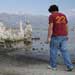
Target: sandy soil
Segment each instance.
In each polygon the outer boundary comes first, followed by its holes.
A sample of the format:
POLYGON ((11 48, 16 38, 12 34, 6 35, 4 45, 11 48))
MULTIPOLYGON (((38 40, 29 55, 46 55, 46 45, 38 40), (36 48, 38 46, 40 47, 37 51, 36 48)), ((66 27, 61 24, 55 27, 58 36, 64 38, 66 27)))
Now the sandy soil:
POLYGON ((16 55, 14 56, 8 55, 4 54, 6 55, 0 55, 0 75, 75 75, 75 65, 73 70, 74 71, 70 72, 65 71, 66 67, 63 65, 58 65, 57 70, 58 71, 53 71, 47 68, 48 64, 48 62, 47 61, 39 60, 24 56, 25 55, 16 55))

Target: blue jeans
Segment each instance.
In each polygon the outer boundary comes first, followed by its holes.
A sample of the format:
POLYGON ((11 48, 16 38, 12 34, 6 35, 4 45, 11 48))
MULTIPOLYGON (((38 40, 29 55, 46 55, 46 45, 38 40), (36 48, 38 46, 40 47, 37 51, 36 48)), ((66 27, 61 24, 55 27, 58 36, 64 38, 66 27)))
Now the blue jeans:
POLYGON ((50 44, 50 63, 51 67, 55 68, 57 66, 56 62, 57 64, 56 59, 58 50, 60 50, 60 51, 62 55, 64 60, 64 64, 69 68, 73 68, 73 67, 70 57, 69 52, 67 50, 67 37, 65 36, 52 36, 50 44))

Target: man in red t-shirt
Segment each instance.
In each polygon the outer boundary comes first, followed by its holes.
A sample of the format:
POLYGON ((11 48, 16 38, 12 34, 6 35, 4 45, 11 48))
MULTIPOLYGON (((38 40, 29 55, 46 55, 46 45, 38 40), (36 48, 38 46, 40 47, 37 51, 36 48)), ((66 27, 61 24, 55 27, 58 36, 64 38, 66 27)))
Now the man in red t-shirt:
POLYGON ((58 49, 61 51, 64 61, 65 65, 66 65, 68 70, 66 71, 72 71, 73 67, 70 57, 70 56, 67 50, 67 42, 68 38, 67 40, 68 36, 67 38, 68 34, 68 27, 67 23, 68 23, 66 16, 62 13, 59 13, 59 11, 58 6, 54 5, 51 5, 48 10, 51 14, 49 17, 49 21, 48 32, 48 41, 50 44, 50 65, 48 67, 53 69, 54 70, 55 70, 57 66, 56 62, 56 58, 58 49))

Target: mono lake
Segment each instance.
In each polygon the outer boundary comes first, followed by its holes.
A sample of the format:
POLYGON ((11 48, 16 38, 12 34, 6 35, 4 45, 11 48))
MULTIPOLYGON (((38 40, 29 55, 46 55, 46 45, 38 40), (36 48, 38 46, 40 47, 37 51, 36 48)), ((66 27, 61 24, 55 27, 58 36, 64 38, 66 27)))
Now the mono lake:
MULTIPOLYGON (((49 44, 45 43, 47 42, 47 29, 45 28, 41 29, 43 28, 39 28, 37 29, 36 27, 34 30, 33 28, 32 36, 34 39, 32 41, 32 47, 29 51, 29 49, 21 48, 16 49, 18 50, 12 50, 14 51, 7 53, 10 55, 22 55, 33 58, 40 59, 44 60, 49 61, 50 52, 49 51, 49 44)), ((68 42, 68 49, 71 55, 72 61, 75 62, 75 51, 74 53, 75 49, 75 44, 74 46, 75 42, 75 38, 74 40, 75 36, 73 31, 70 31, 69 34, 69 38, 70 38, 68 42)), ((61 55, 61 54, 62 53, 58 52, 58 56, 57 59, 59 63, 60 61, 60 63, 64 60, 60 58, 62 58, 61 55)))

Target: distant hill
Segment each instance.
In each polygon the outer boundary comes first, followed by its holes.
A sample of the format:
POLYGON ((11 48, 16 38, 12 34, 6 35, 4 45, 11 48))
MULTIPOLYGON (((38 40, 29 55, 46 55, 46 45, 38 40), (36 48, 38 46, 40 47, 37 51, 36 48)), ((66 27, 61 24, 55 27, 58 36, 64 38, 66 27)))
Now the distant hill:
POLYGON ((75 16, 70 16, 69 19, 69 27, 71 27, 75 26, 75 16))
POLYGON ((22 20, 24 26, 25 25, 26 19, 27 21, 28 19, 34 28, 38 27, 36 28, 41 27, 47 27, 48 23, 48 17, 47 16, 37 15, 30 15, 26 14, 22 15, 12 14, 4 13, 0 13, 0 21, 2 22, 7 26, 14 27, 18 27, 19 25, 20 20, 22 20))
MULTIPOLYGON (((4 23, 5 26, 9 26, 14 28, 15 27, 19 27, 19 23, 21 19, 23 23, 23 26, 25 26, 26 19, 27 20, 29 20, 33 28, 46 28, 47 30, 48 26, 48 16, 38 15, 24 14, 23 15, 17 14, 12 14, 4 13, 0 13, 0 21, 4 23)), ((75 26, 75 16, 71 16, 68 18, 69 22, 69 27, 75 26)))

